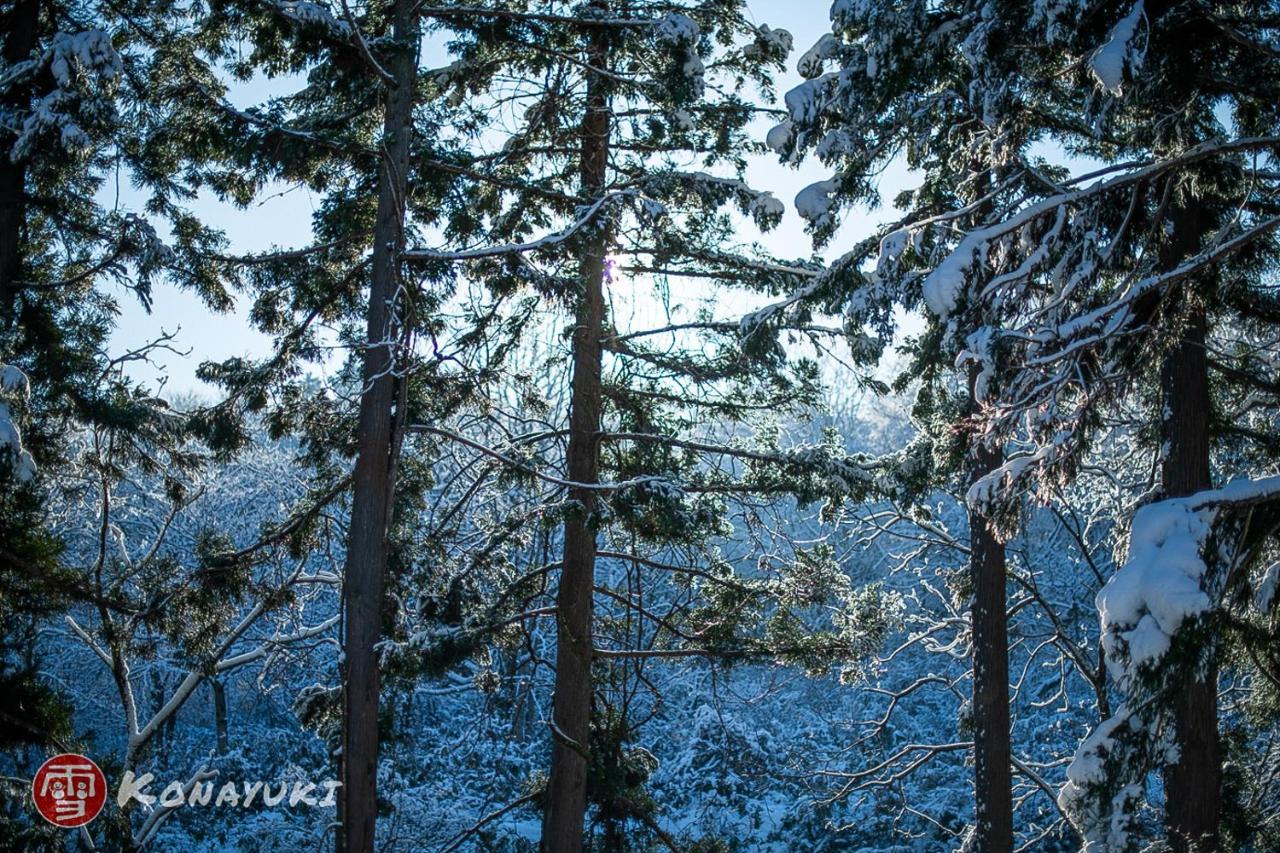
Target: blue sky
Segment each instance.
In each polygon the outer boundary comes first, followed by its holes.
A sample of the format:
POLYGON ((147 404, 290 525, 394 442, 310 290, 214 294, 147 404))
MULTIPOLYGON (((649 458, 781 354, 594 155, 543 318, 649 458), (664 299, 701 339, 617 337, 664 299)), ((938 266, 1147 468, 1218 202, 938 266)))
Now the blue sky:
MULTIPOLYGON (((257 356, 268 351, 268 340, 251 328, 246 318, 247 301, 239 298, 236 312, 212 314, 194 294, 161 284, 156 289, 152 314, 148 315, 126 292, 120 295, 122 314, 111 346, 116 352, 137 347, 162 331, 178 333, 176 346, 189 355, 160 354, 153 365, 134 365, 131 376, 146 381, 164 380, 168 394, 191 392, 211 396, 215 391, 194 377, 199 362, 240 355, 257 356)), ((303 187, 282 186, 248 209, 238 209, 206 197, 194 205, 196 214, 228 236, 234 253, 304 245, 310 239, 310 221, 317 199, 303 187)), ((756 239, 779 256, 807 256, 813 248, 791 203, 798 191, 812 182, 830 177, 821 165, 810 161, 795 169, 780 164, 774 157, 759 157, 750 162, 746 181, 756 189, 770 190, 788 206, 781 226, 763 236, 747 225, 743 238, 756 239)), ((796 44, 789 65, 827 30, 829 5, 825 0, 751 0, 748 5, 756 23, 791 30, 796 44)), ((867 216, 855 212, 825 254, 836 256, 854 240, 891 215, 888 211, 867 216)), ((238 87, 231 94, 240 105, 248 105, 270 94, 273 87, 269 80, 238 87)), ((903 168, 891 168, 884 177, 884 197, 890 198, 909 181, 903 168)), ((778 98, 802 79, 791 70, 779 79, 778 98)), ((761 122, 761 139, 770 125, 761 122)))

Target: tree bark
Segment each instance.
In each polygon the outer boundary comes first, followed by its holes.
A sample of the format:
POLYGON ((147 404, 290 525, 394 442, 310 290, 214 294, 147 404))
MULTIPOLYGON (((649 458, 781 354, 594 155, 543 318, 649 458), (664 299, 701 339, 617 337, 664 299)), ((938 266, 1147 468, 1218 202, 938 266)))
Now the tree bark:
MULTIPOLYGON (((11 133, 3 133, 0 148, 0 328, 9 326, 14 320, 15 303, 22 266, 22 238, 25 219, 26 197, 25 193, 26 173, 25 162, 14 162, 9 155, 14 140, 11 133)), ((0 16, 4 26, 4 41, 3 56, 6 65, 11 66, 27 58, 36 47, 38 41, 40 0, 18 0, 6 15, 0 16)), ((24 108, 30 93, 28 85, 16 85, 4 97, 4 106, 13 112, 24 108)))
POLYGON ((399 286, 399 258, 404 246, 405 200, 417 58, 417 14, 412 0, 393 0, 392 33, 396 48, 386 65, 393 80, 387 91, 367 319, 367 348, 364 359, 349 537, 343 586, 345 675, 341 808, 343 824, 337 835, 337 849, 349 853, 370 853, 374 850, 377 810, 376 779, 379 743, 378 726, 380 681, 376 647, 381 635, 388 532, 393 492, 394 405, 397 393, 392 350, 397 329, 391 308, 399 286))
MULTIPOLYGON (((1175 738, 1180 753, 1177 762, 1166 770, 1166 834, 1175 851, 1216 851, 1221 808, 1222 763, 1217 722, 1217 654, 1210 648, 1205 670, 1186 684, 1174 710, 1175 738)), ((1161 372, 1163 405, 1162 436, 1166 452, 1161 471, 1164 497, 1183 497, 1210 488, 1210 400, 1206 349, 1207 321, 1202 308, 1193 305, 1181 338, 1164 356, 1161 372)), ((1188 205, 1173 211, 1174 234, 1161 262, 1166 270, 1199 247, 1202 227, 1198 210, 1188 205)))
MULTIPOLYGON (((597 504, 594 490, 574 487, 569 493, 581 508, 569 515, 564 526, 564 554, 557 600, 557 656, 553 706, 552 761, 545 806, 541 850, 551 853, 575 853, 582 850, 587 793, 592 697, 593 595, 596 543, 591 517, 597 504)), ((601 371, 604 310, 603 284, 609 227, 599 221, 584 238, 579 264, 579 288, 572 341, 573 365, 567 470, 570 481, 586 484, 597 483, 602 402, 601 371)), ((586 110, 582 126, 581 183, 583 198, 597 199, 605 187, 609 149, 610 113, 606 79, 589 71, 586 110)), ((605 28, 593 28, 587 52, 588 66, 605 69, 609 59, 605 28)), ((605 0, 597 0, 592 7, 607 10, 605 0)))
MULTIPOLYGON (((971 508, 969 512, 970 544, 970 567, 974 596, 971 614, 973 642, 973 693, 972 700, 974 751, 976 850, 986 853, 1007 853, 1013 849, 1011 760, 1006 591, 1006 557, 1004 544, 997 538, 988 519, 971 508)), ((1002 452, 978 440, 972 449, 972 482, 995 470, 1002 462, 1002 452)), ((980 367, 975 364, 970 367, 969 384, 971 405, 977 406, 973 396, 980 367)))

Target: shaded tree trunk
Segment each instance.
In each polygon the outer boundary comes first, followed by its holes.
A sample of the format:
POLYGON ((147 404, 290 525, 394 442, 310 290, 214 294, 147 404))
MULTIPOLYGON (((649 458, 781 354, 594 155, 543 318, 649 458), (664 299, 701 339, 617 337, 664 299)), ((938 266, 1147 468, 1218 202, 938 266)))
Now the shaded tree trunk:
MULTIPOLYGON (((1205 671, 1185 685, 1174 710, 1176 741, 1180 759, 1166 771, 1166 806, 1165 825, 1169 843, 1176 851, 1216 851, 1221 810, 1222 759, 1217 726, 1217 664, 1215 651, 1210 650, 1205 671)), ((1166 452, 1161 471, 1162 490, 1165 497, 1185 496, 1210 488, 1210 400, 1206 349, 1207 321, 1202 308, 1194 305, 1178 343, 1165 354, 1161 372, 1163 406, 1162 437, 1166 452)), ((1162 263, 1165 270, 1198 249, 1202 227, 1198 210, 1182 206, 1173 212, 1174 234, 1162 263)))
POLYGON ((372 853, 377 813, 376 780, 379 741, 378 722, 380 679, 375 647, 381 636, 388 531, 393 493, 394 420, 392 412, 396 397, 392 347, 396 329, 391 307, 399 285, 399 261, 404 243, 405 194, 411 135, 417 44, 417 14, 412 0, 395 0, 391 11, 395 52, 386 65, 394 80, 386 94, 377 217, 375 224, 362 389, 359 412, 349 540, 343 587, 345 672, 341 806, 342 826, 337 835, 337 850, 352 853, 372 853))
MULTIPOLYGON (((26 201, 25 191, 26 167, 24 162, 13 162, 9 155, 14 139, 9 132, 0 135, 0 148, 0 327, 9 326, 14 320, 15 302, 22 265, 21 253, 26 201)), ((4 40, 3 57, 7 66, 11 67, 29 56, 36 46, 38 37, 40 0, 18 0, 0 20, 3 24, 4 40)), ((7 113, 24 107, 30 91, 26 85, 17 85, 4 95, 3 102, 7 113)))
MULTIPOLYGON (((971 581, 974 595, 971 615, 973 640, 973 712, 976 849, 985 853, 1006 853, 1013 850, 1011 759, 1006 591, 1006 557, 1004 544, 997 538, 988 519, 971 508, 969 515, 971 581)), ((1002 462, 1002 451, 979 442, 972 449, 972 482, 995 470, 1002 462)), ((971 402, 980 367, 975 364, 970 367, 969 384, 971 402)))
MULTIPOLYGON (((565 521, 563 562, 557 600, 557 655, 553 706, 552 761, 545 806, 541 849, 553 853, 576 853, 582 849, 586 806, 592 700, 593 596, 596 543, 591 517, 597 502, 592 489, 573 488, 570 495, 581 507, 565 521)), ((567 470, 570 481, 589 484, 597 482, 602 401, 602 331, 604 316, 603 284, 609 229, 600 221, 583 238, 579 266, 579 288, 572 341, 573 361, 567 470)), ((609 149, 610 117, 606 80, 600 75, 589 73, 586 111, 582 128, 581 175, 582 196, 590 200, 599 197, 605 187, 609 149)), ((607 69, 608 51, 605 28, 594 28, 588 48, 587 63, 594 68, 607 69)), ((608 3, 598 0, 592 7, 604 11, 608 3)))

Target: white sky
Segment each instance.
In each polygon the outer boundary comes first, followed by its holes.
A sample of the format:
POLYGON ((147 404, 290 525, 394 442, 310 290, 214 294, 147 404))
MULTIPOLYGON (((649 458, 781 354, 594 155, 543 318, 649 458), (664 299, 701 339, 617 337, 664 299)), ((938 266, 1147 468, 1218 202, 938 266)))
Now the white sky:
MULTIPOLYGON (((154 296, 153 313, 149 316, 127 292, 120 293, 121 315, 112 343, 113 353, 137 347, 164 331, 179 333, 175 345, 190 355, 160 354, 153 365, 135 365, 131 372, 133 378, 146 381, 164 380, 166 394, 191 392, 212 396, 215 390, 195 379, 195 368, 203 361, 238 356, 260 356, 269 351, 268 339, 251 328, 247 320, 248 300, 239 299, 236 311, 222 315, 211 313, 195 294, 158 283, 154 296)), ((281 187, 278 193, 243 211, 209 198, 194 204, 194 212, 210 225, 223 230, 231 243, 230 252, 239 253, 304 245, 309 241, 311 216, 318 199, 302 187, 281 187)), ((810 183, 830 177, 821 165, 809 160, 796 169, 781 165, 773 156, 754 158, 748 168, 747 183, 755 189, 771 191, 788 206, 781 225, 764 236, 748 225, 742 235, 745 240, 757 240, 770 251, 782 257, 809 256, 813 248, 792 203, 797 192, 810 183)), ((755 23, 791 30, 795 43, 789 66, 827 30, 829 5, 825 0, 748 0, 755 23)), ((869 216, 854 212, 824 254, 834 257, 893 213, 885 209, 869 216)), ((889 200, 908 184, 906 169, 895 164, 883 176, 882 195, 889 200)), ((264 96, 270 85, 255 83, 232 91, 233 100, 246 105, 264 96)), ((778 98, 802 80, 792 70, 778 79, 778 98)), ((760 137, 770 125, 761 121, 760 137)))

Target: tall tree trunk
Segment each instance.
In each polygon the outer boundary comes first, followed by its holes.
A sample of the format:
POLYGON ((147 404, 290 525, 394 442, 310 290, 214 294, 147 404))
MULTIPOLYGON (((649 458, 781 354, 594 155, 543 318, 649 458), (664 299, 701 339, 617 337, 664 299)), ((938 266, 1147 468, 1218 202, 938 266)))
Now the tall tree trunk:
POLYGON ((337 836, 338 851, 369 853, 373 852, 377 810, 376 783, 380 678, 375 647, 381 635, 388 530, 393 492, 393 407, 396 397, 392 347, 396 332, 391 306, 399 285, 400 255, 403 249, 406 183, 412 128, 413 97, 417 60, 417 15, 414 0, 394 0, 391 12, 395 51, 386 66, 393 79, 386 96, 377 217, 375 224, 362 389, 359 414, 348 551, 346 558, 343 592, 345 635, 344 737, 342 759, 342 827, 337 836))
MULTIPOLYGON (((1013 849, 1011 760, 1006 591, 1006 558, 1004 545, 996 536, 988 519, 975 510, 969 509, 970 567, 974 596, 971 615, 973 651, 973 701, 976 849, 985 853, 1007 853, 1013 849)), ((1002 452, 979 441, 972 448, 972 482, 995 470, 1002 463, 1002 452)), ((969 385, 971 404, 976 407, 974 392, 980 367, 975 364, 970 366, 969 385)))
MULTIPOLYGON (((14 162, 9 155, 14 140, 11 133, 2 133, 0 147, 0 328, 6 327, 14 321, 15 302, 22 265, 21 246, 26 204, 25 189, 26 166, 24 162, 14 162)), ((40 0, 18 0, 6 15, 0 16, 4 34, 3 58, 7 66, 11 67, 29 56, 36 46, 38 37, 40 0)), ((7 112, 22 109, 30 93, 26 85, 16 85, 4 95, 3 104, 7 112)))
POLYGON ((225 686, 217 677, 209 679, 209 684, 212 692, 215 727, 215 739, 217 755, 225 755, 228 751, 229 746, 228 725, 228 713, 225 686))
MULTIPOLYGON (((1217 660, 1212 649, 1204 672, 1186 684, 1175 708, 1175 736, 1179 751, 1178 761, 1166 771, 1166 806, 1165 825, 1169 843, 1177 851, 1216 851, 1221 808, 1222 763, 1217 722, 1217 660)), ((1165 497, 1185 496, 1211 487, 1209 422, 1210 402, 1206 349, 1207 321, 1202 308, 1193 306, 1180 340, 1165 354, 1161 374, 1163 404, 1162 437, 1166 451, 1162 467, 1162 490, 1165 497)), ((1188 205, 1173 212, 1174 235, 1162 261, 1166 270, 1198 249, 1203 226, 1197 209, 1188 205)))
MULTIPOLYGON (((545 806, 541 849, 550 853, 576 853, 582 849, 586 805, 592 695, 593 594, 596 542, 590 519, 597 502, 592 489, 575 488, 570 491, 581 510, 570 514, 564 525, 564 555, 557 601, 557 658, 554 694, 552 761, 545 806)), ((609 230, 601 221, 584 237, 579 264, 579 288, 573 337, 573 365, 567 471, 572 482, 590 484, 597 482, 602 402, 601 373, 601 344, 604 313, 603 283, 609 230)), ((587 106, 582 128, 581 173, 582 197, 592 200, 600 196, 605 187, 609 148, 610 118, 607 82, 601 75, 588 73, 587 106)), ((606 27, 593 28, 586 59, 591 67, 605 69, 609 60, 606 27)), ((604 12, 607 2, 599 0, 591 5, 604 12)))

